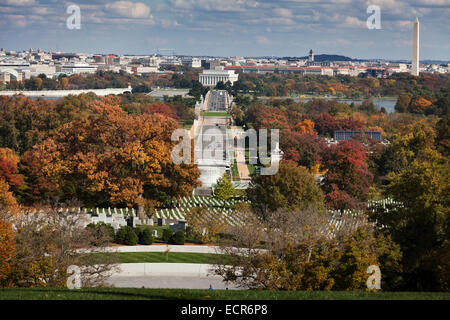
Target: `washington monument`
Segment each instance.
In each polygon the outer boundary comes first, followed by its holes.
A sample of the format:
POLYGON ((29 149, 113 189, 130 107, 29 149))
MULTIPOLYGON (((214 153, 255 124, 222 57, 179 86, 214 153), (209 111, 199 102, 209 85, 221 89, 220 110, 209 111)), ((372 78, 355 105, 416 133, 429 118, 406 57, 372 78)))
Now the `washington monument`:
POLYGON ((412 66, 411 73, 415 76, 419 76, 419 21, 417 17, 416 18, 414 23, 413 40, 413 45, 412 62, 412 66))

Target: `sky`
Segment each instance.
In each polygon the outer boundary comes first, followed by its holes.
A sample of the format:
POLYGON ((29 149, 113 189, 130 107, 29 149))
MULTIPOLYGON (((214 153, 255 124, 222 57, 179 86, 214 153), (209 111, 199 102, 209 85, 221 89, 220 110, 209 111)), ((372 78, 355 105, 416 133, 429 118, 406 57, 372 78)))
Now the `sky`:
POLYGON ((450 0, 267 0, 158 0, 112 1, 96 0, 92 1, 30 0, 0 0, 0 46, 8 50, 24 50, 40 48, 46 51, 55 51, 85 53, 105 53, 146 55, 157 53, 159 49, 173 49, 160 53, 174 52, 179 55, 232 56, 306 56, 311 48, 317 54, 337 54, 362 59, 411 59, 412 32, 415 16, 420 20, 420 59, 450 60, 450 0), (80 8, 80 29, 69 29, 66 22, 70 15, 66 9, 73 4, 80 8), (380 29, 368 29, 366 21, 373 12, 366 13, 369 5, 377 5, 380 9, 380 29))

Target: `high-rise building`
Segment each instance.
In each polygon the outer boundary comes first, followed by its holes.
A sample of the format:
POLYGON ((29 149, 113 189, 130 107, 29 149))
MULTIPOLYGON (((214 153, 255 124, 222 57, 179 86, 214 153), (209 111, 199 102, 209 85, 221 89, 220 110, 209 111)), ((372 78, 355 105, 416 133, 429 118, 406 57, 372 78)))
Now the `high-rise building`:
POLYGON ((310 62, 314 62, 314 54, 312 48, 309 53, 308 61, 310 62))
POLYGON ((420 75, 419 74, 419 21, 417 17, 414 23, 413 40, 413 45, 412 62, 412 66, 411 73, 416 76, 420 75))

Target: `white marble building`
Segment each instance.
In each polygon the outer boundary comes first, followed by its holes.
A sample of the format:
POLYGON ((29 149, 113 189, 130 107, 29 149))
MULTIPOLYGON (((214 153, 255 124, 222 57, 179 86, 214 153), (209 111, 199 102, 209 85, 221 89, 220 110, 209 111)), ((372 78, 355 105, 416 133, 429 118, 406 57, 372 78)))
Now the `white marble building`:
POLYGON ((216 69, 208 70, 204 70, 202 74, 199 75, 199 82, 204 86, 214 87, 218 84, 217 83, 221 81, 225 83, 229 81, 232 84, 238 80, 238 74, 236 74, 234 70, 226 70, 225 71, 223 67, 216 67, 216 69))

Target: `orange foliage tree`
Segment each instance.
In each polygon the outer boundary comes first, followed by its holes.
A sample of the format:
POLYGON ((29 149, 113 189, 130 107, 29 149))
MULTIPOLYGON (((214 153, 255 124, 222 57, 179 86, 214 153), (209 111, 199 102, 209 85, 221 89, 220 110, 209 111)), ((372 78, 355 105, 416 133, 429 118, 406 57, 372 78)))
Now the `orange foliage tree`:
POLYGON ((13 210, 17 208, 17 202, 13 194, 10 190, 8 183, 4 180, 0 178, 0 209, 13 210))
POLYGON ((119 107, 120 99, 108 97, 91 104, 94 114, 86 119, 76 120, 59 127, 51 137, 22 156, 22 166, 30 180, 30 192, 35 202, 56 195, 62 199, 79 199, 87 204, 134 205, 143 206, 146 200, 167 200, 177 196, 187 196, 198 184, 199 171, 195 165, 175 165, 171 158, 171 151, 176 142, 171 142, 171 133, 180 126, 176 121, 160 114, 129 115, 119 107))
POLYGON ((424 111, 432 105, 432 102, 422 97, 417 97, 417 98, 412 100, 409 106, 409 111, 412 113, 424 113, 424 111))
POLYGON ((15 249, 15 245, 13 237, 13 232, 12 228, 10 224, 0 219, 0 286, 4 286, 3 282, 10 271, 10 261, 13 257, 15 249))
POLYGON ((314 124, 315 123, 308 119, 306 119, 296 125, 296 128, 299 133, 302 134, 308 133, 309 134, 317 134, 314 129, 314 124))
POLYGON ((23 178, 18 172, 18 167, 19 159, 12 149, 6 148, 0 148, 0 179, 2 179, 8 183, 10 187, 16 191, 19 189, 23 182, 23 178))

